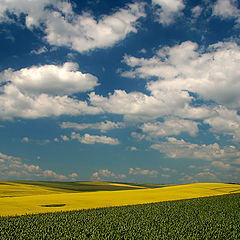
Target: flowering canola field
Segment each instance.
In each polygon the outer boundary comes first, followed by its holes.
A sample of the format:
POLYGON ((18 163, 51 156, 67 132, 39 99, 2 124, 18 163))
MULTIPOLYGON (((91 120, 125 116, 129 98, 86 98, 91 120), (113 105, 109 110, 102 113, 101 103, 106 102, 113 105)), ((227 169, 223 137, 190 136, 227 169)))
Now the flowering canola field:
POLYGON ((117 206, 132 205, 168 201, 213 196, 235 193, 240 193, 240 185, 235 184, 213 183, 200 183, 181 185, 150 189, 148 188, 143 188, 130 190, 112 191, 82 192, 72 192, 68 190, 60 189, 53 189, 41 186, 36 186, 14 183, 5 184, 0 182, 0 216, 11 216, 29 214, 33 214, 51 212, 64 211, 117 206))

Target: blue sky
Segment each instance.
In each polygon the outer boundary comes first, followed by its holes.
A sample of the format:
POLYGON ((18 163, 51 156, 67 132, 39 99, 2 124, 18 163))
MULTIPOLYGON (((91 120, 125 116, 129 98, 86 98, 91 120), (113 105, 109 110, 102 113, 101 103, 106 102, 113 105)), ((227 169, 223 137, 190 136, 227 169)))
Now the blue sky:
POLYGON ((239 43, 240 15, 240 3, 236 0, 196 1, 186 0, 98 1, 86 0, 80 1, 38 0, 0 0, 0 180, 28 179, 37 180, 103 180, 128 182, 177 183, 202 182, 239 182, 240 170, 240 47, 239 43))

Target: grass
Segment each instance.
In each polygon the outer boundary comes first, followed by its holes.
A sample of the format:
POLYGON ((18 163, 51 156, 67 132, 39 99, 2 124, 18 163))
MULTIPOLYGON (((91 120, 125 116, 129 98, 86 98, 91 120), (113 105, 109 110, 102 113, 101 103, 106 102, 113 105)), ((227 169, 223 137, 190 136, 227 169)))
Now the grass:
POLYGON ((32 215, 25 215, 17 217, 0 217, 0 239, 52 239, 78 239, 83 240, 90 239, 94 240, 103 239, 121 240, 128 239, 134 239, 139 240, 144 239, 148 240, 169 239, 178 240, 182 239, 207 240, 219 239, 226 240, 233 240, 240 239, 240 194, 229 194, 220 196, 191 199, 139 205, 105 208, 65 212, 61 212, 32 215))

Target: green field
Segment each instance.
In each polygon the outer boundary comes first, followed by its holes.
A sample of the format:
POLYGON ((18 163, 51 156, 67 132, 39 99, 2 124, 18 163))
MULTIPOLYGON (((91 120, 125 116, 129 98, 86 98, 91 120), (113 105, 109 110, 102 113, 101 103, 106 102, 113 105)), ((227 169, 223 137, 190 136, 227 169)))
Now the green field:
POLYGON ((131 206, 115 207, 75 211, 50 213, 33 215, 27 215, 16 217, 0 217, 0 239, 50 239, 90 239, 94 240, 101 239, 111 239, 115 240, 120 239, 134 239, 138 240, 143 239, 149 240, 164 239, 195 239, 210 239, 235 240, 240 239, 240 194, 229 194, 227 195, 192 199, 157 203, 131 206))

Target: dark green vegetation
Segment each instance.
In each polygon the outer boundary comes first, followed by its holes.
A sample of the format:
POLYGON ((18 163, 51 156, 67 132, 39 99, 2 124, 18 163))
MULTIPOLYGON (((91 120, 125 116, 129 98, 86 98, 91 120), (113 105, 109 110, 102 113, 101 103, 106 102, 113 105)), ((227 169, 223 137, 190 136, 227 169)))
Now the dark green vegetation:
POLYGON ((43 207, 61 207, 67 205, 65 204, 52 204, 48 205, 40 205, 43 207))
POLYGON ((70 182, 50 181, 14 181, 14 183, 26 184, 31 185, 47 187, 52 188, 51 190, 55 190, 58 191, 59 189, 72 192, 85 192, 106 191, 110 191, 127 190, 140 189, 139 187, 153 188, 160 187, 164 187, 169 185, 148 184, 143 184, 123 183, 130 186, 118 186, 110 185, 106 182, 70 182))
POLYGON ((7 239, 69 239, 91 239, 95 240, 100 239, 110 239, 114 240, 121 239, 134 239, 138 240, 143 239, 149 240, 164 239, 171 239, 175 240, 179 239, 200 239, 209 240, 216 239, 229 240, 233 239, 235 240, 240 239, 240 193, 220 196, 158 203, 131 206, 117 207, 87 210, 30 215, 18 217, 0 217, 0 239, 4 240, 7 239))

